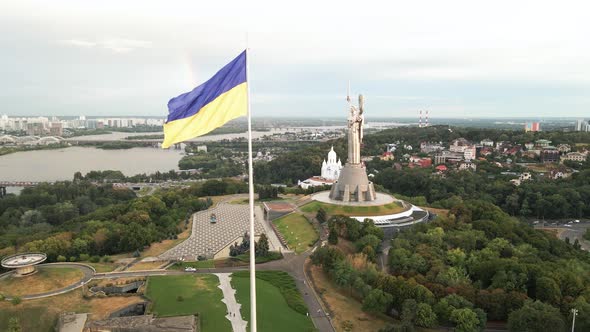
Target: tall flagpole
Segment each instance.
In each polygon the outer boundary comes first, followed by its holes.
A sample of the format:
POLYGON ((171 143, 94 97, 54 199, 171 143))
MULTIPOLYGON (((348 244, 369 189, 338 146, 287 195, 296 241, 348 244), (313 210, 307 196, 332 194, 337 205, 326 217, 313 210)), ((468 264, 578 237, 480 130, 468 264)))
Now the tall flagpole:
POLYGON ((252 142, 251 117, 250 82, 249 71, 249 50, 247 47, 246 52, 246 72, 247 92, 248 106, 247 104, 248 116, 248 163, 249 167, 248 171, 249 183, 249 195, 250 229, 250 301, 251 307, 250 332, 257 332, 256 305, 256 290, 255 267, 255 241, 254 218, 254 196, 253 173, 252 142))

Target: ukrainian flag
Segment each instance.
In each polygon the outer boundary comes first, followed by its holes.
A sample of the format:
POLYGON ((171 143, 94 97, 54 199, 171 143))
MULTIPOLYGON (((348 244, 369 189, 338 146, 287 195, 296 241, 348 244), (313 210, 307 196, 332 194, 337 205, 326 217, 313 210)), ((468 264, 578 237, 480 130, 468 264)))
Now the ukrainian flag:
POLYGON ((248 114, 248 96, 246 67, 247 55, 245 51, 221 69, 211 78, 203 84, 190 91, 172 99, 168 102, 169 114, 164 127, 164 140, 161 147, 166 148, 172 145, 207 133, 221 126, 231 120, 248 114))

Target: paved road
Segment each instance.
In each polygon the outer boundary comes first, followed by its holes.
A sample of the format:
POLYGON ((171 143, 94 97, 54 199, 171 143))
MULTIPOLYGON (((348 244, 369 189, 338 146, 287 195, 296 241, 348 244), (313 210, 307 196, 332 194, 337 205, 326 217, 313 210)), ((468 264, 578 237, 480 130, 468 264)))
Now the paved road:
POLYGON ((562 231, 558 233, 558 237, 562 240, 565 240, 566 237, 570 239, 570 243, 573 243, 577 238, 583 250, 590 251, 590 242, 582 238, 587 229, 590 228, 590 222, 583 222, 585 221, 578 223, 567 224, 571 226, 555 225, 535 226, 536 229, 557 229, 562 231))
POLYGON ((566 237, 570 239, 570 243, 573 243, 577 238, 579 242, 582 249, 586 251, 590 251, 590 242, 584 239, 583 236, 586 231, 586 227, 570 227, 572 228, 558 227, 565 230, 564 231, 560 233, 559 238, 563 240, 565 240, 566 237))

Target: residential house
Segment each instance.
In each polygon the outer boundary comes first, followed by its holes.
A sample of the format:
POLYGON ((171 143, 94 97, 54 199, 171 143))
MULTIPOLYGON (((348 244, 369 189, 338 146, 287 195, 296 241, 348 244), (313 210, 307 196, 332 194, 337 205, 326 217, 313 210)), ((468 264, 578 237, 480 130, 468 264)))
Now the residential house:
POLYGON ((461 170, 471 170, 475 171, 477 167, 476 164, 470 161, 465 161, 460 163, 458 169, 461 170))
POLYGON ((494 145, 494 141, 488 138, 485 139, 481 141, 480 140, 480 144, 484 147, 493 147, 494 145))
POLYGON ((559 151, 555 148, 544 148, 541 152, 540 156, 541 160, 541 162, 546 163, 550 163, 559 162, 560 158, 560 156, 559 151))
POLYGON ((557 147, 558 151, 563 154, 571 151, 571 146, 568 144, 559 144, 557 147))
POLYGON ((569 160, 567 161, 585 162, 587 159, 588 155, 584 153, 576 152, 570 152, 561 157, 561 160, 564 161, 569 160))

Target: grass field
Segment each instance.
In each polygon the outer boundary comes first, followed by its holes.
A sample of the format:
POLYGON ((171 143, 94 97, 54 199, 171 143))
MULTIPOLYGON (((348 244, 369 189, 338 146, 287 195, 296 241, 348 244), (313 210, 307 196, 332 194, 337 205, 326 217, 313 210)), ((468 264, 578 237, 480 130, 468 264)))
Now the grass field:
POLYGON ((404 209, 399 202, 393 202, 385 205, 373 206, 348 206, 329 204, 317 201, 313 201, 301 207, 301 210, 307 213, 316 213, 322 207, 328 215, 362 216, 385 215, 398 213, 404 211, 404 209))
POLYGON ((83 272, 74 268, 60 268, 40 267, 35 275, 17 278, 11 277, 0 279, 0 294, 11 296, 18 296, 36 294, 59 289, 68 286, 81 280, 83 276, 83 272))
POLYGON ((225 317, 227 310, 226 306, 221 300, 223 297, 221 290, 217 288, 219 281, 215 275, 204 274, 200 275, 160 276, 149 277, 146 295, 152 302, 151 311, 159 316, 167 316, 199 314, 202 330, 204 332, 231 331, 231 324, 225 317), (183 300, 179 301, 178 296, 182 296, 183 300))
POLYGON ((141 297, 137 296, 84 299, 80 288, 69 293, 42 299, 24 301, 20 304, 15 306, 7 301, 0 301, 0 331, 3 331, 11 317, 15 317, 19 318, 22 331, 31 332, 53 332, 59 313, 65 311, 91 314, 92 319, 105 319, 111 312, 126 306, 143 301, 141 297))
POLYGON ((155 261, 153 262, 140 262, 135 264, 126 270, 131 271, 137 271, 150 270, 157 269, 166 262, 159 261, 155 261))
POLYGON ((292 213, 273 221, 273 222, 284 237, 288 244, 289 248, 293 250, 297 253, 303 252, 313 245, 318 239, 318 233, 310 222, 302 214, 292 213))
POLYGON ((98 273, 105 272, 109 272, 114 271, 117 267, 117 265, 113 263, 99 263, 83 262, 79 262, 81 263, 92 266, 98 273))
MULTIPOLYGON (((310 318, 303 314, 294 310, 288 304, 280 289, 270 282, 257 277, 256 283, 257 291, 257 309, 258 331, 265 332, 272 332, 276 331, 287 332, 301 332, 316 331, 310 318)), ((250 300, 249 277, 247 273, 233 273, 231 281, 232 286, 236 291, 236 299, 241 305, 241 313, 244 320, 250 321, 250 300)), ((290 280, 279 280, 284 278, 280 276, 273 281, 284 282, 290 280)), ((262 273, 271 274, 275 271, 261 271, 256 274, 262 273)), ((287 296, 302 296, 298 293, 294 295, 287 296)), ((292 278, 289 282, 294 284, 292 278)), ((247 330, 250 331, 250 325, 247 330)))

